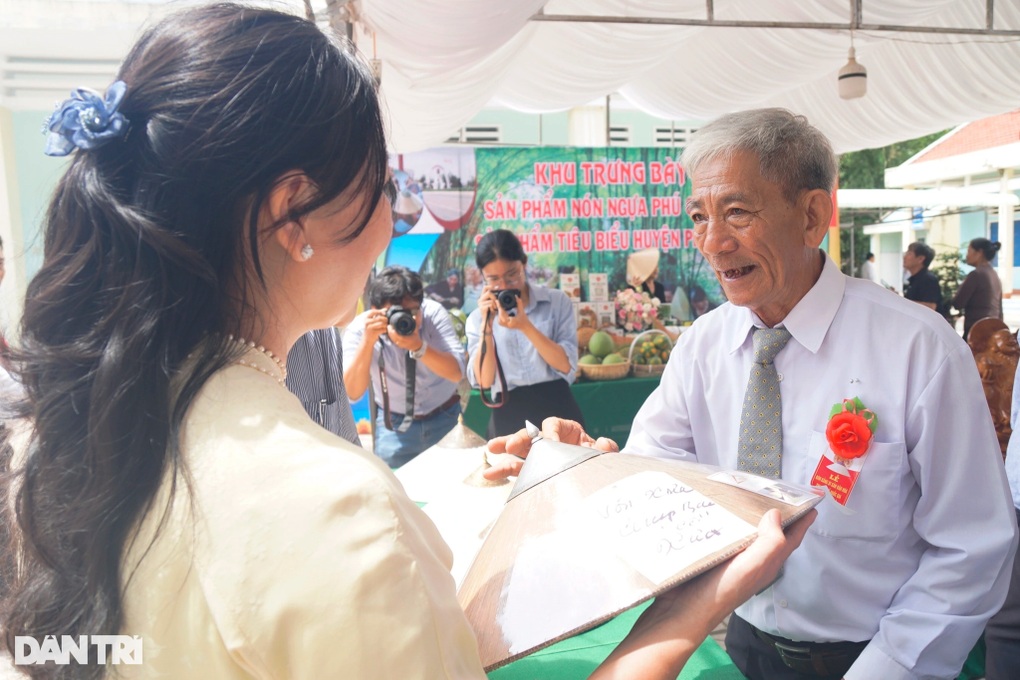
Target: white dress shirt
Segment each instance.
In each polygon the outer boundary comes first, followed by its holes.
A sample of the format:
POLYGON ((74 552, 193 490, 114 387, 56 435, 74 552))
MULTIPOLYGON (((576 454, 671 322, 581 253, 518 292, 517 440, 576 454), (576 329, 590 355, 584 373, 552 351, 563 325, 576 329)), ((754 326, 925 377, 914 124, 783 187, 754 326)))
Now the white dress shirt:
POLYGON ((878 271, 877 265, 869 260, 865 260, 861 267, 861 278, 863 279, 872 281, 880 284, 881 282, 878 271))
MULTIPOLYGON (((939 314, 862 280, 845 277, 827 256, 820 279, 782 322, 793 337, 776 359, 783 405, 783 479, 807 485, 827 445, 824 433, 831 406, 855 395, 877 416, 877 431, 845 510, 827 496, 800 548, 788 559, 780 581, 736 610, 739 615, 763 631, 800 641, 872 641, 845 677, 849 680, 955 678, 986 622, 1004 601, 1016 539, 1013 512, 996 438, 972 353, 939 314)), ((736 469, 741 407, 753 356, 751 329, 762 322, 749 309, 726 304, 697 320, 678 340, 660 384, 637 414, 624 452, 690 460, 736 469)))
POLYGON ((1020 511, 1020 370, 1015 375, 1012 397, 1010 424, 1015 435, 1011 434, 1007 447, 1007 453, 1005 463, 1005 469, 1015 508, 1020 511))

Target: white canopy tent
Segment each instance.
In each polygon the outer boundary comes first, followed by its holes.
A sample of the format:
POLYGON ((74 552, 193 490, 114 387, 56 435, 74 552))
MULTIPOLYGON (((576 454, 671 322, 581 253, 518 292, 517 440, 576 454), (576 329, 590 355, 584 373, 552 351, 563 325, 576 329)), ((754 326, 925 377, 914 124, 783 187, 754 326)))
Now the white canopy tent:
MULTIPOLYGON (((827 133, 839 152, 884 145, 1020 107, 1020 0, 855 0, 836 0, 324 0, 309 1, 319 20, 348 18, 361 51, 382 63, 382 91, 391 124, 391 143, 396 151, 408 152, 440 144, 486 105, 535 112, 565 110, 616 93, 653 115, 676 120, 707 120, 728 111, 778 105, 803 114, 827 133), (852 19, 857 59, 868 68, 868 95, 845 101, 837 96, 836 74, 847 60, 852 19), (942 33, 887 30, 891 26, 955 31, 942 33), (576 21, 576 15, 603 17, 600 21, 576 21), (658 20, 673 24, 638 23, 658 20)), ((102 89, 107 82, 80 82, 119 59, 139 25, 166 10, 197 3, 193 0, 0 0, 1 106, 16 108, 34 100, 25 65, 53 55, 68 59, 76 55, 94 66, 59 72, 59 64, 49 62, 45 88, 49 103, 57 80, 63 90, 80 84, 102 89)), ((304 14, 306 0, 281 0, 267 3, 304 14)))
MULTIPOLYGON (((804 114, 828 134, 839 152, 879 146, 1020 107, 1020 37, 857 31, 854 36, 858 60, 868 67, 868 96, 846 101, 837 95, 836 74, 846 61, 850 40, 849 30, 558 22, 532 20, 535 14, 595 15, 705 20, 709 5, 716 21, 827 22, 849 25, 851 4, 848 0, 733 0, 710 3, 699 0, 355 0, 355 14, 370 37, 374 31, 376 53, 383 61, 382 89, 393 120, 392 142, 397 149, 412 150, 439 143, 488 103, 534 112, 564 109, 618 92, 639 108, 663 118, 704 121, 733 110, 778 105, 804 114)), ((876 0, 862 2, 862 23, 979 29, 988 25, 986 0, 876 0)), ((992 10, 995 29, 1020 29, 1020 1, 998 1, 992 10)))

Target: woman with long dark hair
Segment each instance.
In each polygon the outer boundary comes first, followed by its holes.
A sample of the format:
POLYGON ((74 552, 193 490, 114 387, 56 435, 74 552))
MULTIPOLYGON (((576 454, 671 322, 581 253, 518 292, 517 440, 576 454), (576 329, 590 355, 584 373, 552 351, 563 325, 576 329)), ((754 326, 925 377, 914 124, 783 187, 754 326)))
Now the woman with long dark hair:
POLYGON ((539 425, 544 418, 554 416, 584 423, 581 411, 570 389, 577 369, 578 351, 576 319, 572 302, 563 292, 530 283, 527 276, 527 257, 519 240, 513 232, 501 229, 486 233, 476 245, 476 263, 484 278, 485 284, 476 309, 468 316, 467 325, 469 363, 468 378, 471 383, 485 390, 492 389, 494 402, 501 405, 491 410, 487 435, 491 437, 508 435, 519 430, 527 420, 539 425))
POLYGON ((970 329, 978 320, 989 317, 1003 319, 1001 282, 991 263, 1001 246, 1000 242, 993 242, 986 238, 979 237, 971 240, 966 253, 965 262, 975 268, 963 280, 952 300, 952 306, 964 312, 964 339, 968 338, 970 329))
MULTIPOLYGON (((11 359, 27 393, 20 412, 30 428, 27 445, 13 455, 1 508, 12 543, 5 551, 0 622, 12 659, 27 638, 129 634, 142 640, 143 664, 107 668, 88 644, 89 664, 21 666, 20 671, 43 678, 156 677, 176 678, 483 677, 473 636, 455 598, 448 547, 381 461, 316 425, 285 386, 287 352, 303 333, 349 320, 372 265, 392 232, 385 138, 371 75, 346 48, 300 17, 223 3, 181 12, 150 29, 132 49, 105 97, 81 90, 49 119, 49 154, 74 155, 46 214, 44 264, 28 289, 20 342, 11 359)), ((785 541, 773 516, 758 544, 699 588, 677 590, 658 609, 708 602, 700 617, 651 620, 629 640, 695 638, 776 571, 801 534, 785 541)), ((674 664, 691 651, 672 645, 630 657, 674 664)))

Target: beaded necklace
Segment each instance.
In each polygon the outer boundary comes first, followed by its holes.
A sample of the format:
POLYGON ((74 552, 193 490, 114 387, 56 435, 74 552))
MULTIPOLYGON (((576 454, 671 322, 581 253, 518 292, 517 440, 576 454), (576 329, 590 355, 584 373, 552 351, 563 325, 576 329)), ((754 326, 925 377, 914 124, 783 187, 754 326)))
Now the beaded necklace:
POLYGON ((275 379, 279 384, 284 385, 287 375, 287 370, 284 361, 263 346, 259 345, 252 341, 245 340, 244 338, 228 335, 227 339, 238 343, 244 346, 248 351, 245 356, 237 360, 237 364, 257 370, 275 379), (261 354, 271 360, 275 365, 275 370, 271 370, 248 358, 253 350, 261 354))

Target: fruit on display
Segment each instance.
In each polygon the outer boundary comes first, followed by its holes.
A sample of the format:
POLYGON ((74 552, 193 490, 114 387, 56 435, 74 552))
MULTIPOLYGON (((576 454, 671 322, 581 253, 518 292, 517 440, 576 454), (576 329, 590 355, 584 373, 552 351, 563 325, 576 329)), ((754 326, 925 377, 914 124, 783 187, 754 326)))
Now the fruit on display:
POLYGON ((641 339, 632 347, 631 358, 634 363, 640 365, 662 365, 668 360, 672 345, 669 339, 663 335, 652 335, 641 339))
POLYGON ((603 358, 602 363, 603 365, 607 365, 616 364, 626 363, 627 359, 619 354, 614 352, 607 355, 603 358))
POLYGON ((588 349, 591 355, 602 358, 612 353, 616 350, 616 345, 612 337, 604 331, 598 331, 591 336, 588 342, 588 349))
POLYGON ((597 365, 602 363, 601 358, 590 354, 586 354, 579 358, 579 364, 588 365, 597 365))

